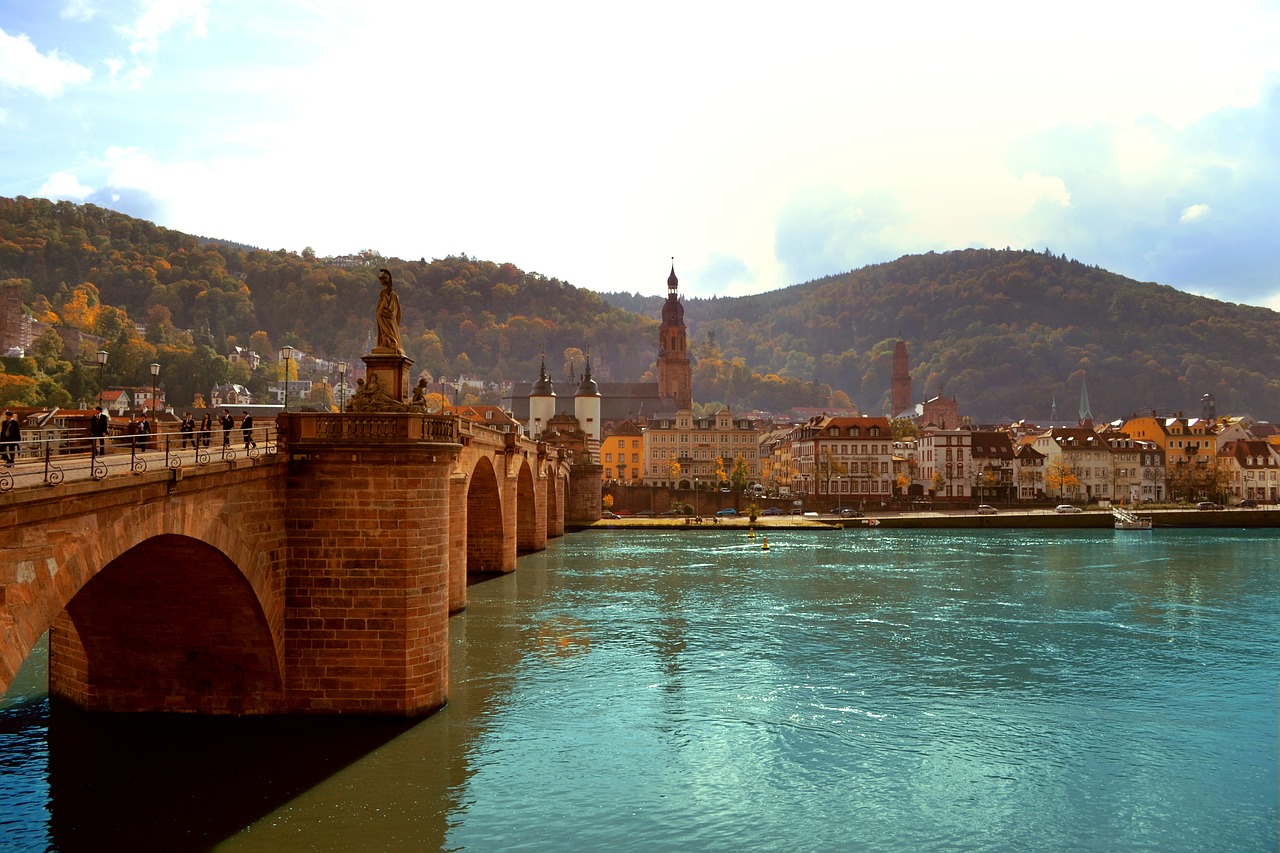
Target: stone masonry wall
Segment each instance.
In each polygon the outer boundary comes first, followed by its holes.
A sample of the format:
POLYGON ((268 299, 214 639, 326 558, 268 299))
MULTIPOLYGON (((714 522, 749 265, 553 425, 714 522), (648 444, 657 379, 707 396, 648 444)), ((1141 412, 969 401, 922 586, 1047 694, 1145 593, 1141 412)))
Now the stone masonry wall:
POLYGON ((390 444, 349 447, 294 447, 288 475, 287 531, 290 568, 287 591, 288 616, 285 628, 286 689, 292 709, 299 712, 411 714, 424 713, 443 706, 448 696, 449 531, 451 453, 435 451, 428 445, 390 444))

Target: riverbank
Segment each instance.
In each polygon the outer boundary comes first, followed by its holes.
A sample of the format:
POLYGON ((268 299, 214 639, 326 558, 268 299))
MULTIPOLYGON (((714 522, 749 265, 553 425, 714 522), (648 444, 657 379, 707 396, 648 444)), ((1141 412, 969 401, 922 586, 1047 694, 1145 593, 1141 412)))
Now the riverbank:
MULTIPOLYGON (((937 511, 912 513, 873 513, 864 518, 842 518, 834 516, 760 516, 753 522, 744 516, 717 519, 704 517, 701 523, 682 517, 659 517, 603 519, 587 525, 568 525, 571 530, 597 529, 694 530, 746 529, 769 530, 777 529, 834 530, 848 528, 989 529, 1087 529, 1112 528, 1115 520, 1108 510, 1091 510, 1079 513, 1063 514, 1050 509, 1002 510, 995 514, 978 515, 974 510, 937 511)), ((1270 508, 1246 509, 1237 508, 1207 511, 1189 508, 1145 511, 1138 514, 1152 517, 1153 529, 1168 528, 1263 528, 1280 527, 1280 509, 1270 508)))

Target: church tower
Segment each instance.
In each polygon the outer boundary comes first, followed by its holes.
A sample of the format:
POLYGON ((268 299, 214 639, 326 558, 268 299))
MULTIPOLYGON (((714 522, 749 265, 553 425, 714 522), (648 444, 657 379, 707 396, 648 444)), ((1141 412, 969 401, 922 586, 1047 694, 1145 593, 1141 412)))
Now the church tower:
POLYGON ((543 355, 540 370, 540 378, 532 387, 529 397, 529 419, 528 428, 530 436, 536 439, 546 430, 549 423, 556 413, 556 396, 552 380, 548 376, 545 369, 545 355, 543 355))
POLYGON ((597 447, 602 438, 601 429, 601 395, 597 384, 592 377, 590 355, 588 354, 584 373, 575 393, 575 414, 580 428, 590 440, 594 441, 597 447))
POLYGON ((683 307, 678 297, 678 281, 673 264, 667 281, 668 297, 663 305, 657 365, 658 388, 659 396, 673 401, 678 409, 690 409, 692 405, 691 367, 687 351, 687 335, 683 317, 683 307))
POLYGON ((891 416, 895 417, 900 415, 912 406, 911 379, 909 371, 907 347, 904 341, 899 339, 896 344, 893 357, 891 384, 891 416))

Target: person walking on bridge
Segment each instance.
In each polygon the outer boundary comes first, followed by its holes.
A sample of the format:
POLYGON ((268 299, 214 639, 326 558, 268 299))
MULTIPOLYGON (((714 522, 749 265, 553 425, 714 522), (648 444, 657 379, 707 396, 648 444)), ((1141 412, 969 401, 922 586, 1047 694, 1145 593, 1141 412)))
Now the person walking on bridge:
POLYGON ((201 443, 207 449, 210 445, 212 426, 212 417, 211 413, 206 411, 199 426, 199 430, 197 434, 197 448, 201 443))
POLYGON ((252 417, 246 409, 243 413, 243 419, 241 423, 241 427, 245 444, 245 450, 248 451, 252 445, 255 449, 257 446, 253 436, 253 421, 252 417))
POLYGON ((182 443, 181 447, 183 450, 187 449, 189 443, 195 447, 196 441, 194 434, 196 425, 193 416, 191 412, 187 412, 180 426, 180 431, 182 434, 182 443))
POLYGON ((139 445, 144 452, 150 448, 150 438, 152 431, 152 425, 148 413, 144 410, 141 419, 138 424, 139 445))
POLYGON ((21 430, 19 422, 15 419, 12 410, 5 410, 4 419, 0 424, 0 458, 3 458, 6 467, 12 467, 20 446, 21 436, 21 430))
POLYGON ((235 422, 233 416, 225 409, 219 421, 223 434, 223 441, 222 446, 224 450, 229 447, 231 430, 234 428, 235 422))
POLYGON ((94 453, 98 455, 105 455, 106 439, 108 432, 109 418, 100 405, 95 407, 95 413, 90 420, 90 431, 94 453))

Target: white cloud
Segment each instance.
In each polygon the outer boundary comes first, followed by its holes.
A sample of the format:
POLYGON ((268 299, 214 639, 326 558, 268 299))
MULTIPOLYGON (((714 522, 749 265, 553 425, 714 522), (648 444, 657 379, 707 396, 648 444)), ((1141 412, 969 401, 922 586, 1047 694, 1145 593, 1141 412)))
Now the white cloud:
POLYGON ((193 34, 199 37, 207 36, 208 10, 208 0, 151 0, 145 4, 142 12, 133 25, 121 28, 130 39, 130 49, 133 54, 153 54, 158 51, 161 38, 171 30, 185 23, 189 23, 193 34))
POLYGON ((99 11, 95 0, 68 0, 61 11, 59 16, 64 20, 68 20, 80 23, 86 23, 92 20, 99 11))
POLYGON ((76 176, 67 172, 59 172, 52 175, 40 188, 37 192, 37 196, 53 199, 64 199, 82 201, 93 192, 92 188, 81 184, 76 176))
POLYGON ((69 59, 63 59, 56 50, 42 55, 26 35, 13 36, 0 29, 0 87, 9 87, 29 90, 50 98, 60 95, 67 86, 87 82, 92 76, 90 70, 69 59))
POLYGON ((188 25, 191 35, 200 38, 206 37, 208 32, 208 0, 147 0, 132 25, 120 25, 117 29, 129 42, 129 49, 134 58, 134 65, 126 71, 124 63, 115 58, 105 59, 112 81, 132 89, 138 89, 153 76, 153 62, 160 49, 162 39, 184 24, 188 25))
POLYGON ((1197 204, 1186 207, 1182 210, 1178 221, 1183 224, 1189 224, 1200 220, 1210 215, 1211 209, 1209 205, 1205 204, 1197 204))

